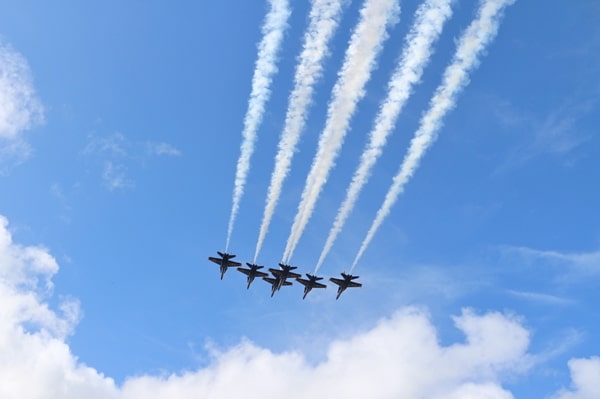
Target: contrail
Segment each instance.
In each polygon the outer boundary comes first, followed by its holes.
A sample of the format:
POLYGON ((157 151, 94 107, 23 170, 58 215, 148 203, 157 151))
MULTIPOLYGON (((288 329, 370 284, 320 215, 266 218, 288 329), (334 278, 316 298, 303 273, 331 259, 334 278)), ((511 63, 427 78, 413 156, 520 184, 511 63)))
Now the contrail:
POLYGON ((307 110, 312 100, 313 86, 321 76, 323 59, 327 54, 328 44, 338 25, 342 7, 342 0, 315 0, 310 11, 310 22, 304 37, 304 44, 295 73, 295 86, 289 98, 289 104, 286 116, 285 126, 280 139, 278 152, 275 159, 275 165, 267 195, 266 204, 255 253, 254 262, 256 262, 281 193, 283 183, 287 176, 298 141, 305 124, 307 110))
POLYGON ((372 169, 386 144, 388 136, 392 132, 398 116, 407 100, 412 93, 413 86, 420 81, 423 71, 430 58, 435 43, 439 37, 445 22, 452 14, 451 4, 452 0, 426 0, 417 10, 412 28, 406 38, 401 58, 388 85, 388 92, 387 97, 381 105, 373 129, 370 133, 370 139, 367 147, 361 156, 360 163, 347 190, 346 198, 339 209, 314 271, 316 273, 319 269, 344 225, 355 204, 362 189, 369 179, 372 169))
POLYGON ((350 40, 343 65, 333 90, 332 99, 329 105, 326 124, 319 140, 318 149, 307 178, 301 201, 286 246, 283 259, 288 262, 311 215, 316 201, 332 167, 342 144, 349 122, 358 102, 364 96, 364 87, 369 78, 375 64, 375 60, 382 47, 384 41, 388 35, 386 29, 394 25, 397 21, 400 10, 397 0, 367 0, 360 12, 360 20, 350 40))
POLYGON ((400 167, 398 174, 394 177, 393 182, 354 260, 350 273, 354 269, 373 237, 407 183, 414 173, 426 151, 436 138, 436 133, 442 125, 442 119, 455 105, 457 95, 469 83, 469 72, 479 65, 479 56, 490 42, 495 38, 502 15, 506 6, 512 4, 516 0, 483 0, 480 4, 477 16, 467 29, 459 40, 456 52, 450 65, 445 70, 442 83, 436 90, 430 102, 430 107, 421 119, 419 127, 411 141, 410 146, 400 167))
POLYGON ((237 164, 232 205, 225 249, 228 248, 236 217, 239 209, 239 205, 244 189, 250 165, 250 159, 254 150, 257 129, 262 119, 266 102, 270 94, 270 87, 273 74, 277 71, 276 62, 277 55, 282 41, 288 18, 291 12, 289 8, 288 0, 269 0, 270 10, 266 17, 262 29, 263 37, 259 45, 258 57, 252 82, 252 87, 247 112, 244 119, 243 140, 241 147, 241 152, 237 164))

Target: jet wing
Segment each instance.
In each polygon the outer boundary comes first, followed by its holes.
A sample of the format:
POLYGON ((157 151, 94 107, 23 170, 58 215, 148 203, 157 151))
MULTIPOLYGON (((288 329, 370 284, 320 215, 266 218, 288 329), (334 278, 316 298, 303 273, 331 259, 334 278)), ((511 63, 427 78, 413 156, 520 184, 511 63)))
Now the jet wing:
POLYGON ((275 285, 276 279, 268 277, 263 277, 263 281, 264 280, 268 282, 273 285, 274 283, 275 285))
POLYGON ((222 259, 217 258, 213 257, 208 257, 208 260, 215 263, 219 265, 221 265, 222 259))
POLYGON ((297 278, 296 280, 300 283, 305 286, 309 284, 310 282, 310 281, 305 279, 297 278))
POLYGON ((292 282, 286 281, 284 281, 282 285, 285 286, 289 286, 293 285, 292 282))
MULTIPOLYGON (((280 269, 276 269, 270 268, 269 270, 273 275, 277 277, 281 276, 284 271, 280 269)), ((287 278, 294 278, 301 277, 301 274, 299 274, 294 272, 288 271, 286 277, 287 278)))
POLYGON ((251 270, 242 268, 240 267, 238 267, 237 270, 242 273, 246 275, 250 275, 251 270))
MULTIPOLYGON (((212 257, 208 257, 208 260, 213 262, 221 266, 224 260, 219 258, 212 257)), ((226 264, 227 267, 234 267, 241 266, 241 263, 229 260, 226 264)))
MULTIPOLYGON (((344 284, 344 280, 336 278, 330 278, 330 281, 338 285, 340 285, 344 284)), ((359 283, 354 283, 357 284, 359 283)))
MULTIPOLYGON (((310 281, 305 279, 297 278, 296 280, 303 285, 306 286, 312 283, 310 281)), ((326 285, 321 283, 315 282, 313 282, 312 285, 313 288, 326 288, 326 285)))
POLYGON ((360 283, 352 282, 352 281, 348 283, 348 287, 362 287, 362 284, 360 283))
POLYGON ((254 274, 255 276, 260 277, 264 277, 268 276, 268 273, 263 272, 259 271, 255 271, 254 274))

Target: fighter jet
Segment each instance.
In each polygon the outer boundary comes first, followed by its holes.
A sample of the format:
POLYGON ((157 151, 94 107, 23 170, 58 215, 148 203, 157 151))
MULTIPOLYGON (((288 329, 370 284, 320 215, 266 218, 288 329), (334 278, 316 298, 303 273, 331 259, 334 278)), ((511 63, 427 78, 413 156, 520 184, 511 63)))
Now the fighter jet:
POLYGON ((267 277, 263 277, 263 281, 264 280, 268 282, 272 285, 272 290, 271 297, 273 297, 274 293, 279 290, 283 286, 288 286, 293 284, 285 280, 288 278, 296 278, 301 276, 301 275, 291 271, 298 268, 297 267, 279 263, 280 269, 276 269, 270 268, 269 270, 275 278, 267 277))
POLYGON ((246 275, 247 275, 247 288, 248 290, 255 277, 264 277, 268 276, 268 273, 262 272, 258 270, 261 269, 265 266, 261 266, 247 262, 248 269, 242 267, 238 267, 237 270, 242 273, 246 275))
POLYGON ((339 286, 336 297, 336 301, 340 297, 341 293, 348 287, 362 287, 363 284, 352 281, 360 277, 356 276, 342 272, 341 274, 343 279, 334 278, 330 278, 330 281, 334 283, 339 286))
POLYGON ((221 252, 217 251, 220 258, 212 257, 208 257, 208 261, 209 260, 219 265, 221 274, 221 280, 222 280, 226 271, 228 267, 234 267, 241 266, 241 263, 230 260, 236 256, 236 255, 221 252))
POLYGON ((303 297, 302 299, 305 299, 306 295, 310 292, 312 288, 326 288, 326 285, 318 282, 318 281, 323 279, 323 277, 318 277, 314 275, 307 273, 306 274, 308 280, 299 277, 295 279, 300 283, 305 286, 303 297))

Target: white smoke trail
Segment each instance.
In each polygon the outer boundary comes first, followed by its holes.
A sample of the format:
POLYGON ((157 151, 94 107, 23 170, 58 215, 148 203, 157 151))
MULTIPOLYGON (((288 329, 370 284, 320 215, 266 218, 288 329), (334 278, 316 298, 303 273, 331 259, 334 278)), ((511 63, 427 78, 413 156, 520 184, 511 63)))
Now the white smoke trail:
POLYGON ((319 140, 318 150, 311 167, 298 209, 284 253, 284 260, 288 262, 310 217, 319 194, 328 177, 329 172, 340 149, 351 117, 356 107, 357 103, 364 95, 364 87, 369 78, 375 64, 375 60, 382 47, 384 40, 388 37, 386 29, 397 22, 400 9, 396 0, 367 0, 360 12, 360 20, 352 36, 346 53, 345 60, 333 90, 333 97, 329 105, 326 124, 319 140))
POLYGON ((345 223, 356 202, 363 187, 369 179, 371 172, 387 141, 388 136, 392 132, 398 116, 407 100, 412 93, 413 86, 420 81, 423 71, 430 58, 435 43, 439 37, 445 22, 452 14, 451 4, 452 0, 426 0, 417 10, 414 23, 406 39, 401 59, 388 85, 388 92, 387 97, 381 105, 373 129, 370 133, 370 139, 367 147, 361 156, 360 163, 347 190, 346 198, 339 209, 330 232, 315 268, 315 274, 319 269, 345 223))
POLYGON ((280 48, 290 11, 288 0, 269 0, 271 8, 265 19, 262 29, 263 37, 259 45, 258 58, 256 62, 248 108, 244 121, 243 138, 240 155, 237 164, 231 213, 229 222, 225 250, 228 248, 239 207, 250 165, 250 159, 254 150, 257 129, 262 119, 266 102, 270 94, 270 87, 273 74, 277 71, 276 62, 277 55, 280 48))
POLYGON ((323 59, 327 54, 328 44, 338 25, 342 7, 342 0, 314 0, 310 14, 310 22, 304 37, 304 44, 295 75, 295 86, 289 98, 289 104, 286 116, 285 125, 279 144, 279 149, 275 159, 275 166, 273 171, 266 201, 266 205, 255 252, 254 263, 256 262, 281 193, 283 183, 287 176, 297 144, 304 126, 308 107, 312 101, 313 87, 315 83, 321 76, 323 59))
POLYGON ((436 133, 442 125, 442 118, 454 107, 458 93, 468 84, 470 71, 477 67, 479 63, 479 56, 490 42, 495 38, 504 8, 516 0, 483 0, 480 4, 477 16, 464 33, 460 39, 453 60, 444 73, 442 84, 438 87, 430 102, 430 107, 421 119, 419 127, 411 141, 409 149, 391 186, 354 260, 351 271, 354 269, 379 227, 390 211, 404 187, 414 173, 426 151, 436 138, 436 133))

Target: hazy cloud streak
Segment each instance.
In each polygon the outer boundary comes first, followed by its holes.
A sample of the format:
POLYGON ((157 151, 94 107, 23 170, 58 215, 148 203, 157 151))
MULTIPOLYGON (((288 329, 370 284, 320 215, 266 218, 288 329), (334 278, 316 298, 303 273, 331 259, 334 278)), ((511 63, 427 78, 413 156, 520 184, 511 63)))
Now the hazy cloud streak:
POLYGON ((315 204, 342 145, 351 118, 358 102, 364 95, 364 86, 369 79, 376 59, 388 34, 386 30, 397 22, 400 9, 396 0, 367 0, 360 12, 360 20, 352 35, 342 68, 333 90, 332 99, 329 105, 326 124, 319 140, 318 149, 313 161, 305 186, 295 219, 285 249, 283 259, 287 262, 291 257, 306 225, 311 215, 315 204))
POLYGON ((327 48, 330 40, 338 26, 342 7, 342 0, 314 0, 310 14, 310 22, 304 37, 304 45, 295 74, 295 86, 289 98, 289 105, 286 115, 285 124, 278 147, 278 152, 275 158, 275 165, 268 191, 264 213, 255 252, 254 261, 256 263, 282 190, 282 185, 288 174, 295 150, 305 123, 308 107, 312 101, 313 87, 316 81, 321 77, 324 57, 328 54, 327 48))
POLYGON ((289 5, 287 0, 270 0, 271 9, 267 15, 262 29, 263 37, 259 45, 258 57, 252 83, 252 87, 246 115, 244 120, 243 139, 239 158, 237 164, 231 212, 228 227, 226 249, 228 248, 233 228, 250 166, 250 159, 254 150, 256 138, 256 132, 263 116, 265 104, 270 94, 270 87, 273 75, 277 71, 276 60, 290 13, 289 5))
POLYGON ((146 143, 146 148, 149 155, 164 156, 170 156, 177 157, 181 156, 181 151, 177 148, 170 144, 163 142, 152 142, 150 141, 146 143))
POLYGON ((388 85, 388 94, 381 106, 375 121, 375 125, 370 134, 370 140, 367 147, 361 156, 360 164, 355 173, 347 190, 346 198, 339 209, 330 232, 315 268, 315 274, 322 264, 342 229, 357 200, 362 189, 369 179, 372 169, 386 144, 388 136, 393 130, 398 116, 407 100, 412 93, 413 86, 420 81, 423 71, 429 60, 435 43, 439 37, 445 22, 452 14, 451 4, 452 0, 427 0, 417 9, 415 21, 407 37, 400 61, 388 85))
POLYGON ((13 167, 27 159, 31 153, 30 145, 22 137, 22 133, 37 124, 43 122, 43 107, 36 94, 33 85, 30 70, 26 60, 18 53, 0 39, 0 175, 7 173, 13 167))
POLYGON ((506 247, 505 251, 514 252, 524 257, 535 259, 545 260, 549 262, 566 266, 568 271, 577 275, 584 276, 596 275, 600 274, 600 250, 590 252, 574 253, 564 253, 557 251, 546 250, 546 251, 533 249, 526 247, 506 247))
POLYGON ((32 82, 30 70, 26 60, 9 46, 0 41, 0 139, 16 139, 19 133, 32 127, 32 125, 43 120, 43 108, 36 95, 32 82))
POLYGON ((469 83, 469 72, 479 64, 479 56, 496 35, 502 14, 505 7, 511 4, 516 0, 489 0, 481 2, 477 17, 466 30, 460 39, 453 60, 444 73, 442 84, 438 87, 430 103, 430 107, 422 117, 419 127, 411 141, 410 146, 390 189, 369 230, 354 260, 351 270, 353 270, 369 244, 377 230, 389 213, 405 185, 413 175, 426 151, 436 138, 436 134, 442 125, 443 116, 454 107, 457 94, 469 83))

